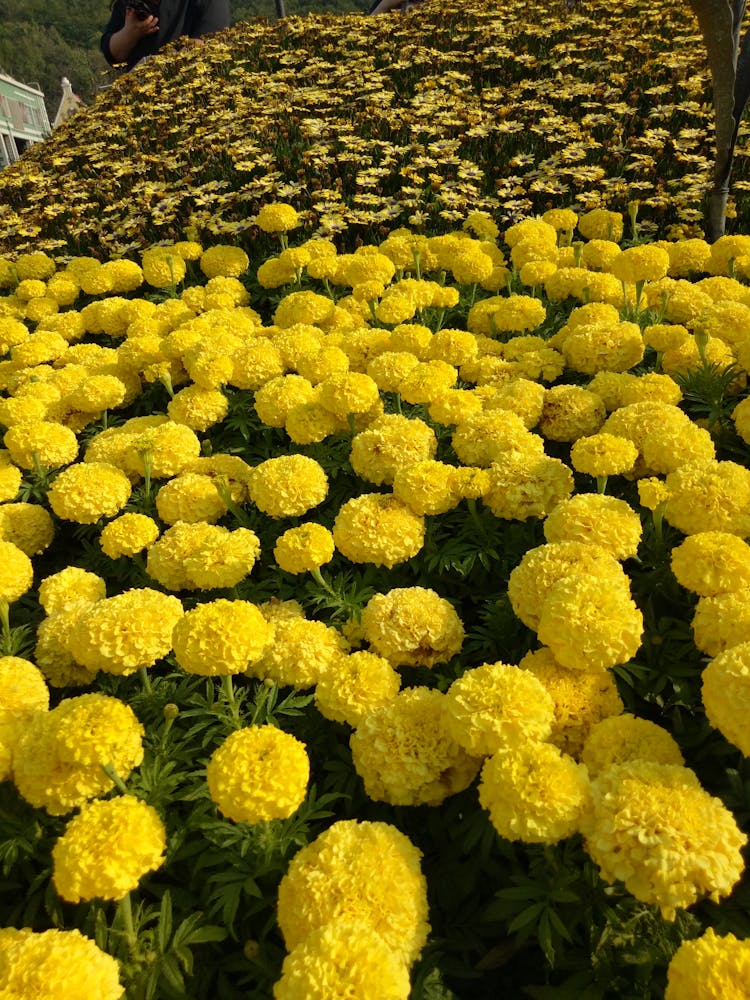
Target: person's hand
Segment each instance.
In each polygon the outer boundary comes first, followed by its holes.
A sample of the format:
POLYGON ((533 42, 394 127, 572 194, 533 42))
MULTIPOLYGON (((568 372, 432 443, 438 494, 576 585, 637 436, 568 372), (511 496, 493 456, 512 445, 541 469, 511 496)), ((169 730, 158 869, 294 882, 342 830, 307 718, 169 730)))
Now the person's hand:
POLYGON ((159 18, 152 15, 145 17, 139 17, 134 8, 130 7, 126 7, 125 18, 125 28, 131 36, 137 39, 156 33, 159 26, 159 18))

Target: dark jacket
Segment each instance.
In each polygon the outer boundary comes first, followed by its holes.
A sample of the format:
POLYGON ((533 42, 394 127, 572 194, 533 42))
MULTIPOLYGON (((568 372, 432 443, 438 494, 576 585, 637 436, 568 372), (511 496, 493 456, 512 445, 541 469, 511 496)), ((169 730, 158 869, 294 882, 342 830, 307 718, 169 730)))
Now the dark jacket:
MULTIPOLYGON (((129 55, 127 63, 128 70, 146 56, 154 54, 166 44, 181 36, 197 37, 229 26, 230 20, 228 0, 161 0, 158 6, 159 27, 157 32, 141 39, 129 55)), ((107 62, 114 64, 109 47, 110 38, 124 26, 126 4, 125 0, 115 0, 110 19, 101 37, 100 48, 107 62)))

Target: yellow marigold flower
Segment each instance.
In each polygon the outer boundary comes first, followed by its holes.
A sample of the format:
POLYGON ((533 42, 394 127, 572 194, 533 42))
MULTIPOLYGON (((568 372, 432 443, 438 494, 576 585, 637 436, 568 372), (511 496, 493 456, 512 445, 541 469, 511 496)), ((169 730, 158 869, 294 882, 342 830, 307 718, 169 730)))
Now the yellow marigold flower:
POLYGON ((475 303, 469 311, 467 318, 467 329, 475 334, 496 335, 501 332, 511 332, 520 333, 536 329, 543 323, 546 317, 546 310, 542 302, 535 297, 518 295, 493 296, 475 303))
POLYGON ((249 266, 249 259, 245 251, 238 247, 226 245, 218 245, 205 250, 201 255, 199 261, 200 268, 207 278, 212 279, 218 276, 227 277, 237 277, 246 272, 249 266))
POLYGON ((0 932, 0 986, 7 997, 19 998, 37 996, 57 1000, 80 1000, 83 996, 89 1000, 120 1000, 124 995, 118 962, 97 947, 95 943, 77 930, 49 930, 37 933, 24 929, 2 928, 0 932))
MULTIPOLYGON (((156 247, 143 252, 141 263, 144 280, 153 287, 160 288, 167 288, 180 284, 186 275, 186 267, 184 259, 170 247, 156 247)), ((114 279, 107 274, 109 286, 106 291, 114 287, 114 279)), ((87 290, 83 281, 82 288, 87 290)), ((102 277, 100 272, 97 279, 102 277)), ((96 294, 92 292, 88 294, 96 294)))
POLYGON ((511 572, 508 583, 508 596, 515 613, 523 623, 533 630, 537 630, 544 602, 551 587, 560 580, 572 574, 581 574, 605 581, 600 586, 627 588, 628 580, 617 560, 608 552, 597 544, 571 541, 551 543, 527 550, 520 563, 511 572))
POLYGON ((642 244, 624 250, 612 260, 610 270, 618 280, 629 283, 656 281, 666 276, 670 263, 669 254, 661 247, 651 244, 642 244))
POLYGON ((12 775, 12 760, 13 750, 28 722, 37 712, 47 712, 49 705, 49 692, 42 673, 37 666, 25 659, 13 656, 1 656, 0 661, 0 689, 3 693, 0 705, 0 781, 8 780, 12 775))
POLYGON ((54 687, 74 687, 87 686, 94 681, 97 673, 89 670, 75 660, 69 648, 71 634, 80 619, 90 608, 93 602, 88 600, 70 601, 63 610, 51 614, 40 622, 37 631, 34 655, 35 661, 50 685, 54 687))
POLYGON ((291 411, 296 407, 303 404, 313 402, 315 395, 315 389, 309 381, 298 375, 291 374, 271 379, 255 393, 254 407, 261 421, 268 426, 277 427, 283 427, 291 411))
POLYGON ((496 753, 484 763, 479 789, 479 802, 489 813, 492 824, 501 836, 512 841, 553 844, 578 832, 584 814, 590 809, 591 795, 586 767, 575 762, 551 744, 526 741, 511 746, 496 753))
POLYGON ((542 216, 542 221, 551 226, 557 231, 570 232, 576 227, 578 220, 578 216, 574 210, 567 208, 559 208, 546 211, 542 216))
MULTIPOLYGON (((113 290, 117 295, 133 291, 142 285, 144 279, 142 269, 136 262, 125 259, 120 259, 107 262, 102 265, 103 271, 113 279, 113 290)), ((174 250, 180 252, 175 245, 174 250)), ((180 254, 185 259, 184 254, 180 254)))
POLYGON ((350 365, 349 358, 341 348, 336 346, 323 346, 308 354, 304 354, 296 359, 296 368, 298 373, 313 384, 317 385, 331 378, 348 372, 350 365))
POLYGON ((17 742, 13 762, 13 779, 20 794, 36 808, 45 808, 50 815, 63 815, 90 799, 106 794, 115 786, 102 767, 110 763, 122 780, 127 780, 130 772, 143 761, 143 727, 128 705, 115 698, 100 694, 89 694, 63 700, 52 711, 34 714, 17 742))
POLYGON ((364 717, 350 739, 354 767, 364 782, 365 790, 371 799, 395 805, 439 805, 448 797, 465 789, 473 780, 479 768, 479 761, 466 753, 453 739, 446 724, 444 708, 446 696, 435 690, 419 687, 405 690, 364 717))
MULTIPOLYGON (((696 339, 692 337, 678 348, 665 351, 662 360, 662 369, 666 374, 673 376, 686 373, 702 366, 703 360, 696 339)), ((736 349, 736 356, 732 349, 722 340, 717 337, 713 337, 708 340, 704 347, 703 353, 707 361, 722 368, 726 368, 738 362, 742 369, 747 369, 747 343, 740 343, 736 349)))
POLYGON ((386 593, 377 594, 370 599, 362 612, 361 620, 365 638, 375 652, 389 660, 395 666, 421 666, 432 667, 436 664, 447 662, 460 652, 464 637, 463 625, 452 605, 434 591, 420 587, 392 589, 386 593))
POLYGON ((424 542, 424 519, 392 495, 374 493, 355 497, 343 504, 336 517, 333 527, 334 541, 339 552, 353 563, 372 563, 390 568, 413 557, 422 549, 424 542))
POLYGON ((279 886, 278 920, 287 948, 291 951, 317 931, 342 918, 364 924, 378 934, 395 955, 409 966, 419 956, 428 936, 426 882, 420 868, 421 853, 403 833, 387 823, 346 820, 335 823, 294 856, 279 886), (374 866, 378 872, 378 879, 371 878, 374 866), (363 884, 368 884, 368 892, 362 892, 363 884))
POLYGON ((602 208, 597 208, 587 212, 578 219, 578 230, 586 240, 599 239, 606 239, 618 243, 622 238, 624 227, 621 213, 607 210, 602 208))
POLYGON ((595 777, 613 765, 627 764, 633 761, 646 761, 658 764, 683 765, 684 761, 679 746, 667 730, 648 720, 625 713, 604 719, 592 727, 586 739, 581 756, 582 762, 587 765, 591 777, 595 777))
POLYGON ((346 642, 337 630, 321 622, 296 616, 274 619, 273 642, 268 645, 259 661, 250 665, 248 672, 254 676, 275 681, 282 686, 290 686, 300 689, 311 688, 335 664, 348 647, 346 642))
POLYGON ((273 518, 297 517, 322 503, 328 493, 328 480, 323 468, 314 460, 303 455, 295 454, 269 459, 254 468, 248 484, 249 496, 259 509, 273 518))
POLYGON ((431 459, 437 450, 437 441, 431 428, 420 419, 413 419, 397 414, 387 414, 377 419, 366 429, 353 437, 350 455, 350 462, 355 473, 367 481, 379 485, 384 483, 392 484, 395 476, 400 470, 416 462, 431 459))
POLYGON ((472 333, 458 329, 443 328, 434 335, 430 344, 428 355, 430 359, 443 361, 453 366, 458 367, 470 361, 477 356, 478 350, 477 340, 472 333))
POLYGON ((704 464, 697 465, 687 464, 668 474, 665 483, 668 494, 665 518, 675 528, 687 535, 708 531, 721 531, 744 537, 750 536, 750 471, 737 463, 726 461, 709 461, 704 464))
POLYGON ((318 568, 331 560, 335 550, 333 537, 330 531, 322 525, 314 523, 307 523, 298 527, 289 529, 278 538, 274 550, 274 556, 279 567, 286 572, 299 574, 318 568))
POLYGON ((48 548, 54 538, 54 527, 51 517, 45 509, 36 504, 21 502, 0 505, 0 539, 14 544, 29 557, 39 554, 48 548))
MULTIPOLYGON (((682 393, 679 387, 670 376, 651 372, 638 376, 626 376, 621 384, 619 395, 619 405, 624 406, 644 401, 653 401, 678 406, 682 399, 682 393)), ((597 391, 596 387, 591 391, 597 391)))
POLYGON ((274 1000, 324 1000, 353 991, 353 995, 362 1000, 407 1000, 410 994, 410 982, 407 966, 371 927, 345 917, 333 921, 314 931, 298 944, 284 960, 281 979, 273 986, 274 1000))
POLYGON ((501 662, 487 663, 467 671, 450 685, 445 697, 444 708, 446 726, 453 739, 469 754, 476 757, 492 755, 499 750, 526 740, 544 740, 550 735, 554 716, 554 702, 541 683, 528 672, 501 662))
POLYGON ((206 676, 218 676, 235 674, 246 670, 260 659, 273 636, 273 630, 255 605, 246 601, 220 599, 198 605, 175 622, 171 638, 177 663, 185 672, 206 676))
POLYGON ((571 446, 571 464, 576 471, 597 478, 627 473, 632 471, 638 458, 638 449, 632 441, 606 432, 602 432, 587 436, 579 437, 571 446))
POLYGON ((750 547, 744 540, 730 533, 718 531, 707 531, 691 535, 671 551, 671 568, 680 585, 702 597, 712 597, 724 593, 750 589, 750 547))
POLYGON ((481 211, 471 211, 467 216, 462 225, 462 229, 471 231, 477 238, 482 239, 495 240, 499 235, 499 230, 496 224, 492 218, 487 212, 481 211))
POLYGON ((539 423, 539 431, 550 440, 557 441, 574 442, 580 438, 597 434, 606 419, 606 410, 603 402, 599 396, 580 386, 566 384, 552 387, 546 391, 541 417, 539 423))
POLYGON ((42 251, 35 251, 21 256, 15 262, 16 271, 20 281, 28 279, 45 280, 55 274, 56 268, 55 261, 42 251))
POLYGON ((747 443, 750 443, 750 405, 748 405, 750 400, 746 398, 737 405, 732 412, 732 416, 737 434, 747 443))
POLYGON ((668 275, 673 278, 691 278, 696 274, 705 272, 708 268, 709 260, 711 256, 711 246, 703 239, 692 238, 669 243, 664 246, 669 256, 670 263, 668 275))
POLYGON ((168 590, 197 589, 196 585, 185 569, 185 560, 188 556, 200 551, 217 532, 222 533, 225 529, 199 522, 195 524, 179 523, 168 529, 148 550, 146 571, 149 575, 168 590))
POLYGON ((699 650, 712 657, 738 644, 750 641, 750 588, 730 592, 720 593, 711 597, 700 597, 697 603, 692 623, 694 641, 699 650))
POLYGON ((197 473, 184 472, 180 474, 160 488, 156 496, 156 506, 160 519, 167 524, 173 525, 178 522, 195 523, 201 521, 212 524, 219 520, 227 511, 227 506, 218 493, 215 481, 211 477, 197 473))
POLYGON ((335 659, 319 679, 315 689, 315 704, 322 715, 329 719, 355 727, 359 725, 366 715, 388 702, 399 693, 401 682, 400 676, 387 659, 369 651, 358 651, 335 659))
POLYGON ((125 506, 131 495, 131 484, 126 474, 115 466, 96 462, 84 462, 68 466, 57 476, 48 492, 48 501, 55 514, 62 519, 81 524, 93 524, 103 517, 112 517, 125 506))
POLYGON ((553 224, 542 218, 526 218, 508 228, 502 236, 509 247, 513 247, 522 240, 532 238, 545 241, 549 244, 555 246, 557 242, 557 230, 553 224))
POLYGON ((315 326, 319 326, 332 318, 335 306, 330 298, 311 291, 303 291, 289 293, 277 307, 273 318, 275 325, 282 329, 298 323, 304 323, 315 326))
POLYGON ((39 587, 38 601, 48 615, 55 614, 83 600, 93 603, 106 597, 106 585, 104 579, 95 574, 81 568, 70 566, 43 579, 39 587))
POLYGON ((605 495, 581 493, 560 502, 548 515, 544 524, 544 533, 548 542, 574 541, 595 544, 608 551, 619 561, 636 556, 642 533, 642 524, 639 516, 625 501, 605 495))
POLYGON ((300 222, 299 215, 292 205, 281 202, 275 202, 263 206, 257 215, 256 222, 260 229, 267 233, 286 232, 299 226, 300 222))
POLYGON ((44 468, 56 468, 73 462, 78 452, 78 442, 74 432, 61 424, 44 421, 35 421, 11 427, 5 434, 3 440, 13 462, 21 468, 30 470, 35 468, 37 463, 44 468))
POLYGON ((601 579, 591 576, 572 575, 559 580, 548 592, 541 610, 538 631, 539 641, 548 646, 563 665, 570 668, 596 672, 627 662, 639 649, 643 632, 643 619, 640 611, 630 597, 628 584, 610 585, 603 591, 601 579))
POLYGON ((462 240, 457 245, 450 262, 450 271, 457 284, 462 285, 477 283, 487 279, 492 273, 494 265, 489 256, 485 254, 470 240, 462 240))
POLYGON ((521 417, 526 427, 530 429, 536 425, 541 417, 545 395, 545 389, 537 383, 521 377, 515 377, 506 382, 487 386, 480 389, 484 410, 488 411, 500 409, 510 411, 521 417))
MULTIPOLYGON (((148 462, 152 478, 166 478, 177 475, 190 462, 195 460, 200 455, 200 442, 193 430, 182 424, 167 420, 153 427, 145 428, 141 434, 135 433, 126 442, 125 454, 123 459, 125 471, 140 476, 145 475, 145 463, 148 462)), ((94 461, 88 449, 84 461, 94 461)))
POLYGON ((264 338, 258 338, 246 343, 231 355, 233 367, 229 380, 229 384, 239 389, 260 390, 265 384, 284 376, 284 366, 280 351, 274 344, 264 338))
POLYGON ((592 782, 594 808, 583 820, 584 845, 606 882, 622 881, 629 892, 642 902, 658 905, 665 920, 675 920, 677 908, 686 908, 707 894, 716 902, 731 891, 745 867, 740 850, 748 840, 724 805, 701 788, 693 772, 684 767, 633 760, 628 764, 609 767, 592 782))
POLYGON ((568 368, 582 373, 591 374, 605 370, 619 372, 624 372, 638 364, 643 359, 644 343, 638 324, 628 322, 618 322, 613 324, 596 323, 580 326, 567 335, 561 347, 568 368))
POLYGON ((33 580, 33 567, 30 559, 18 546, 9 541, 0 540, 0 600, 10 604, 17 600, 32 587, 33 580))
POLYGON ((543 457, 544 445, 541 438, 527 429, 522 419, 515 412, 498 409, 477 413, 458 425, 451 438, 453 448, 461 463, 466 466, 477 466, 487 468, 505 454, 543 457))
POLYGON ((107 801, 97 801, 83 805, 79 814, 70 821, 52 851, 54 885, 61 898, 74 903, 95 899, 118 900, 136 888, 144 875, 162 866, 166 847, 166 831, 158 814, 153 807, 131 795, 123 795, 107 801))
POLYGON ((728 273, 730 262, 738 258, 745 257, 750 253, 750 238, 743 234, 724 234, 710 246, 710 254, 706 270, 715 275, 728 273))
MULTIPOLYGON (((251 572, 260 552, 260 544, 257 536, 251 529, 239 528, 232 531, 220 526, 205 525, 207 531, 198 545, 191 548, 184 559, 183 571, 186 579, 185 588, 206 590, 231 588, 235 586, 251 572)), ((150 550, 146 568, 156 566, 156 560, 152 563, 151 556, 159 541, 150 550)), ((164 541, 168 532, 159 540, 164 541)))
POLYGON ((263 725, 244 728, 232 733, 212 755, 207 766, 206 776, 210 795, 222 814, 233 821, 252 824, 291 817, 305 799, 310 771, 310 764, 305 745, 290 735, 272 725, 263 725))
POLYGON ((583 245, 581 249, 581 262, 585 267, 593 270, 610 272, 614 261, 622 252, 617 243, 603 239, 593 239, 583 245))
POLYGON ((526 654, 520 661, 519 668, 529 671, 542 683, 554 703, 554 716, 551 733, 547 739, 566 753, 578 759, 586 739, 592 727, 606 717, 617 715, 623 711, 623 703, 619 696, 613 676, 610 672, 594 674, 569 669, 559 664, 551 650, 544 648, 526 654))
POLYGON ((91 671, 101 670, 116 675, 128 675, 140 669, 152 666, 172 650, 172 629, 183 613, 182 603, 176 598, 148 588, 129 590, 113 597, 98 601, 80 619, 70 636, 70 650, 75 659, 91 671))
POLYGON ((0 502, 13 501, 17 495, 21 485, 22 479, 22 473, 15 465, 11 464, 10 456, 8 452, 0 449, 0 502))
POLYGON ((453 366, 437 359, 415 365, 404 377, 399 384, 399 393, 406 402, 413 404, 430 404, 454 386, 457 376, 457 371, 453 366))
POLYGON ((366 374, 358 372, 344 372, 323 381, 320 385, 319 403, 341 420, 346 420, 349 414, 358 414, 367 412, 378 400, 379 396, 377 384, 366 374))
POLYGON ((712 660, 702 673, 702 698, 707 717, 711 725, 720 731, 726 740, 739 748, 745 756, 750 756, 750 740, 747 724, 748 710, 750 706, 750 642, 743 641, 722 652, 712 660))
POLYGON ((434 515, 444 513, 455 508, 462 498, 455 476, 455 467, 428 458, 397 469, 393 481, 393 492, 395 497, 404 503, 417 515, 434 515))
POLYGON ((204 431, 223 420, 228 411, 228 401, 225 395, 217 389, 203 387, 196 385, 192 385, 180 390, 168 404, 167 411, 171 420, 189 427, 195 431, 204 431))
POLYGON ((83 379, 75 389, 66 395, 64 400, 65 404, 73 409, 87 413, 99 413, 104 410, 115 408, 121 405, 125 399, 126 393, 126 387, 122 380, 113 375, 99 374, 83 379))
POLYGON ((498 518, 524 521, 531 517, 543 518, 561 502, 570 496, 574 487, 572 472, 562 461, 543 455, 507 452, 499 457, 489 468, 487 486, 482 495, 483 502, 498 518))
POLYGON ((665 1000, 744 1000, 748 995, 748 984, 750 980, 750 941, 738 939, 731 933, 721 936, 716 935, 713 928, 708 928, 701 937, 687 941, 683 941, 671 961, 667 971, 667 984, 664 996, 665 1000))
POLYGON ((142 514, 134 513, 126 513, 112 521, 103 528, 99 538, 99 544, 105 555, 112 559, 116 559, 122 556, 131 557, 151 545, 159 538, 160 528, 152 518, 142 514))
POLYGON ((430 329, 424 325, 412 323, 402 323, 393 330, 390 336, 390 346, 383 349, 401 353, 410 353, 419 360, 427 360, 431 343, 434 335, 430 329))
POLYGON ((685 419, 681 427, 678 421, 670 422, 659 431, 653 431, 644 438, 642 445, 642 455, 645 465, 655 472, 667 474, 676 470, 685 465, 701 465, 713 461, 716 455, 714 443, 709 431, 685 419))

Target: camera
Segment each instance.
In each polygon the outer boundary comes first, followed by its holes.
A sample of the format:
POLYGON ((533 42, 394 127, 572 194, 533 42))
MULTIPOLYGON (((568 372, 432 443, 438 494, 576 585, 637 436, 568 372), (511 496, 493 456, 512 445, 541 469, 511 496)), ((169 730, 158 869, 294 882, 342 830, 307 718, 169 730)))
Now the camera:
POLYGON ((128 0, 127 7, 135 12, 138 19, 144 19, 150 16, 158 16, 159 8, 159 0, 128 0))

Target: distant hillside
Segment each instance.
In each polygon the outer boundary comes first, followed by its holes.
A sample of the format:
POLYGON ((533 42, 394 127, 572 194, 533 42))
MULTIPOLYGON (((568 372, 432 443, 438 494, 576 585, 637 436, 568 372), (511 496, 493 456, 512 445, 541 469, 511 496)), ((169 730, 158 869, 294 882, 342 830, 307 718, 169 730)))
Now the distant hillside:
MULTIPOLYGON (((64 75, 71 81, 74 91, 87 102, 92 99, 98 88, 110 80, 111 74, 99 51, 99 35, 109 16, 109 0, 76 0, 75 4, 64 0, 0 0, 0 71, 26 83, 38 84, 44 93, 50 118, 55 115, 61 95, 61 80, 64 75)), ((285 0, 286 12, 290 14, 351 12, 369 6, 364 0, 285 0)), ((259 17, 275 18, 275 0, 230 0, 233 24, 259 17)))

